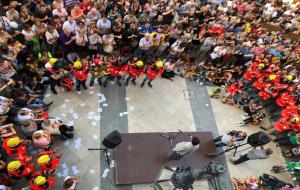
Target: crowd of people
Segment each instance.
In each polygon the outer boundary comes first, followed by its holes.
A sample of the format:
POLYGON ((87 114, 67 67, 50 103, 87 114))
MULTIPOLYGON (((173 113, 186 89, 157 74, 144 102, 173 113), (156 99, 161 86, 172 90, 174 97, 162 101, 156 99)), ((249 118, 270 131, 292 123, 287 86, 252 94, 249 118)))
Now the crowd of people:
MULTIPOLYGON (((290 149, 283 152, 285 156, 291 157, 299 154, 300 140, 298 130, 300 126, 299 91, 300 48, 299 44, 300 24, 300 2, 291 0, 259 0, 255 1, 243 0, 141 0, 137 1, 127 0, 29 0, 13 1, 1 0, 0 12, 0 131, 4 149, 1 155, 1 184, 9 188, 12 179, 27 177, 32 189, 46 189, 53 186, 55 182, 54 176, 61 154, 57 155, 57 149, 53 149, 53 137, 58 136, 62 139, 73 138, 74 127, 66 125, 60 121, 50 118, 47 113, 52 103, 43 101, 44 94, 49 85, 53 94, 57 94, 57 87, 70 91, 75 88, 80 94, 81 88, 87 89, 86 81, 89 80, 89 86, 93 86, 96 80, 102 87, 107 87, 108 82, 115 80, 118 85, 136 85, 136 79, 141 78, 140 88, 146 86, 152 87, 152 81, 160 77, 173 81, 176 75, 194 80, 201 85, 225 86, 227 92, 222 102, 238 106, 247 113, 240 126, 250 123, 259 124, 267 115, 261 111, 267 107, 277 111, 271 115, 278 120, 274 124, 277 137, 274 141, 282 145, 293 145, 290 149), (34 161, 26 149, 30 143, 37 149, 42 150, 34 161)), ((79 178, 69 176, 64 185, 65 189, 74 189, 79 178)), ((219 146, 226 146, 233 142, 221 137, 215 140, 219 146)), ((212 91, 211 97, 219 97, 221 90, 218 88, 212 91)), ((241 132, 241 139, 244 140, 247 135, 241 132)), ((270 155, 272 151, 265 151, 266 155, 270 155)), ((249 159, 246 154, 242 161, 249 159)))

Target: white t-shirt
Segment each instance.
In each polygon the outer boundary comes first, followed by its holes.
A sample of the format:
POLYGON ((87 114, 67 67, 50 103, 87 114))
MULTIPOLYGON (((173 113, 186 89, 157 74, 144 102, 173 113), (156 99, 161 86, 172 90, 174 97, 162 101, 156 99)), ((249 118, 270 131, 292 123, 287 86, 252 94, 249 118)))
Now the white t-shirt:
POLYGON ((61 9, 61 11, 58 11, 58 9, 54 9, 52 12, 52 15, 55 16, 56 15, 60 17, 67 17, 68 15, 67 11, 65 9, 61 9))
POLYGON ((28 33, 27 31, 23 29, 22 32, 22 33, 24 36, 26 41, 30 41, 35 35, 35 32, 31 29, 28 33))
POLYGON ((50 40, 54 38, 54 39, 58 39, 59 35, 57 31, 58 30, 54 30, 51 34, 49 31, 46 31, 45 36, 48 44, 53 44, 50 40))
POLYGON ((71 24, 69 21, 65 21, 63 25, 63 29, 67 29, 65 28, 70 29, 74 34, 75 32, 75 30, 77 26, 76 22, 74 20, 71 24))
POLYGON ((6 114, 9 110, 8 108, 8 110, 4 110, 4 109, 7 105, 7 98, 2 96, 0 96, 0 115, 2 115, 6 114))

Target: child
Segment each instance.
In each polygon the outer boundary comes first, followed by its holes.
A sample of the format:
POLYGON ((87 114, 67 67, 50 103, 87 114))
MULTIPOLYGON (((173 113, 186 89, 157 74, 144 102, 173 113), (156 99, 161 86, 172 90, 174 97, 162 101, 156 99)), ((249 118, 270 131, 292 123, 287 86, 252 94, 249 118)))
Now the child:
POLYGON ((135 82, 137 78, 145 73, 145 69, 143 61, 137 59, 137 57, 134 57, 132 61, 128 61, 129 71, 128 70, 129 75, 126 80, 126 85, 127 87, 130 80, 131 80, 134 85, 136 85, 136 82, 135 82))
POLYGON ((163 67, 164 65, 163 61, 159 60, 154 64, 152 65, 147 69, 147 74, 141 85, 141 89, 143 87, 146 81, 148 81, 148 86, 152 88, 151 80, 152 82, 156 77, 160 77, 161 75, 164 71, 163 67))
POLYGON ((94 85, 94 81, 96 78, 100 86, 102 83, 101 79, 107 74, 107 67, 102 58, 98 53, 95 58, 94 56, 93 58, 93 62, 91 66, 91 70, 92 76, 90 82, 90 86, 92 86, 94 85))
POLYGON ((88 77, 88 75, 89 67, 87 65, 88 63, 85 59, 83 63, 79 60, 78 60, 74 62, 73 67, 72 69, 76 80, 76 87, 77 91, 80 91, 81 84, 82 85, 84 89, 88 89, 87 88, 85 83, 88 77))

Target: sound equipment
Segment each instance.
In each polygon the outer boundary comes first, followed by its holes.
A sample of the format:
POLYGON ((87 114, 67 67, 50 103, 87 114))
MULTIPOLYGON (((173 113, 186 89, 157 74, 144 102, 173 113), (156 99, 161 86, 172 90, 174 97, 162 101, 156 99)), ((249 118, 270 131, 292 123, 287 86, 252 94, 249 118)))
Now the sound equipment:
POLYGON ((119 145, 122 141, 120 133, 116 130, 112 132, 105 137, 102 142, 102 145, 109 149, 112 149, 119 145))
POLYGON ((270 142, 271 140, 271 138, 264 132, 258 132, 253 134, 249 136, 248 135, 247 143, 251 145, 253 147, 261 146, 266 144, 270 142))

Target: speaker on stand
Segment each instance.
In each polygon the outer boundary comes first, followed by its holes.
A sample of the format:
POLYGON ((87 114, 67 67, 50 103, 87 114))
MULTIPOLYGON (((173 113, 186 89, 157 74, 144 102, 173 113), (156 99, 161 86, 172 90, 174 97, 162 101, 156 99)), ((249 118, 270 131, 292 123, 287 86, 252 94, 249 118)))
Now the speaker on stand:
POLYGON ((108 151, 109 149, 113 149, 118 146, 122 142, 121 135, 116 129, 115 131, 114 131, 110 133, 103 139, 102 144, 105 148, 90 148, 87 150, 98 150, 103 151, 106 158, 106 160, 109 167, 110 165, 110 160, 108 155, 108 151))

